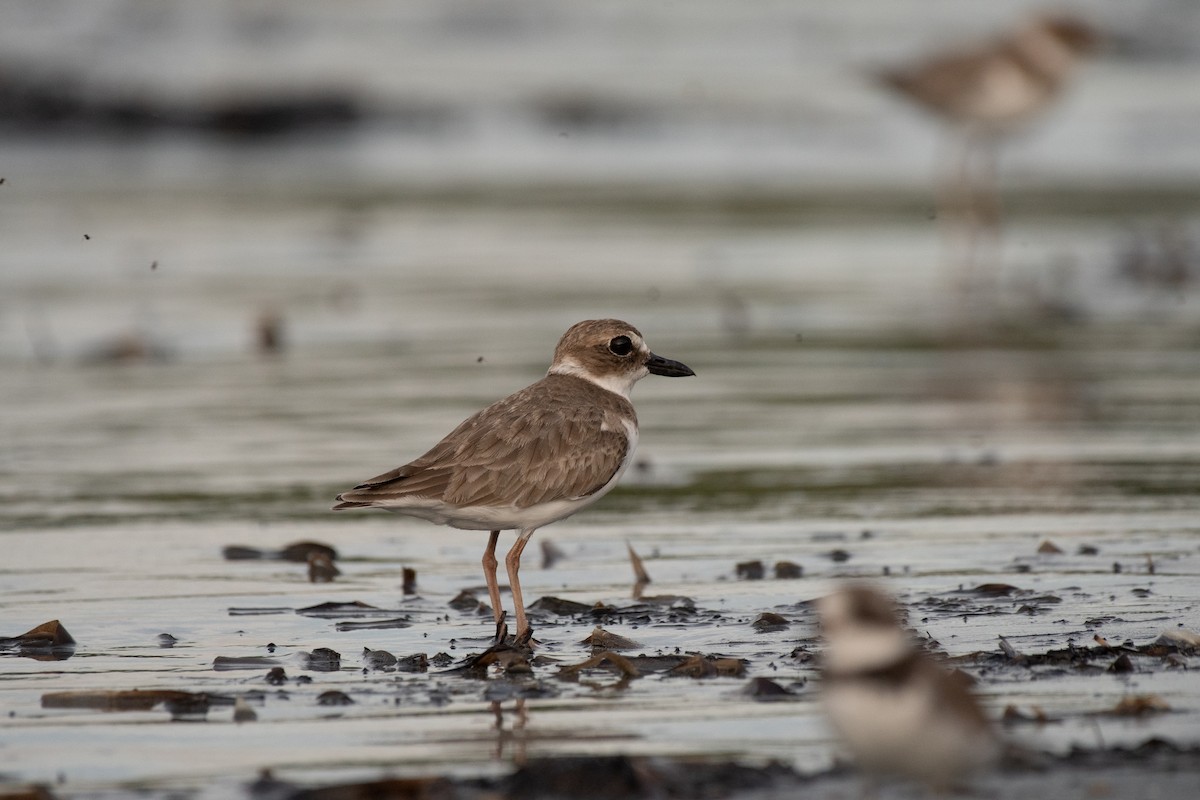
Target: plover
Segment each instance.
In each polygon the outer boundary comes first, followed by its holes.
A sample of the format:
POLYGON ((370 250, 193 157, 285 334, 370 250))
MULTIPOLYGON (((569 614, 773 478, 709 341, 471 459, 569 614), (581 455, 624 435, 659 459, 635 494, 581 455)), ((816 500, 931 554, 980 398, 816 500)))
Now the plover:
POLYGON ((822 657, 822 702, 828 718, 864 771, 876 776, 899 775, 920 780, 933 787, 946 788, 998 758, 1001 744, 984 713, 959 674, 949 672, 927 654, 915 648, 901 624, 899 609, 889 596, 870 587, 857 585, 841 589, 818 601, 821 630, 827 642, 822 657))
POLYGON ((879 76, 886 85, 928 110, 950 121, 992 133, 1003 132, 1028 120, 1042 111, 1058 97, 1081 58, 1096 48, 1099 38, 1087 24, 1076 18, 1064 16, 1038 16, 1008 35, 970 49, 939 54, 915 64, 882 71, 879 76))
POLYGON ((652 354, 638 329, 617 319, 578 322, 561 337, 545 378, 493 404, 463 422, 423 456, 339 494, 334 509, 380 508, 461 529, 491 531, 482 562, 499 638, 504 634, 504 614, 496 577, 497 561, 495 553, 500 530, 515 529, 519 534, 505 559, 517 621, 517 642, 529 642, 532 631, 525 614, 518 573, 523 549, 536 529, 562 519, 595 502, 613 488, 631 462, 638 439, 638 421, 629 397, 635 382, 649 374, 676 377, 695 375, 687 365, 652 354))
POLYGON ((999 138, 1023 127, 1058 99, 1083 57, 1095 50, 1100 39, 1087 23, 1070 16, 1037 16, 1007 35, 971 48, 941 53, 908 65, 880 71, 877 76, 885 86, 952 125, 958 135, 957 153, 948 159, 950 168, 939 189, 938 206, 946 218, 961 220, 965 246, 962 262, 964 288, 969 288, 973 263, 984 240, 991 243, 993 259, 998 255, 1001 214, 995 187, 995 152, 999 138))

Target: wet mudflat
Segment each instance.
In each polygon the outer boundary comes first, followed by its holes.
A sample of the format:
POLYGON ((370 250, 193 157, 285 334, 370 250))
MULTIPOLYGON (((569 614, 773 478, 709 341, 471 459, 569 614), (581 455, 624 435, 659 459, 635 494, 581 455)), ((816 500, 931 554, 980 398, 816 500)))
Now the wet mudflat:
MULTIPOLYGON (((974 677, 990 712, 1032 757, 981 781, 1002 797, 1053 774, 1072 786, 1176 784, 1139 764, 1167 764, 1194 778, 1200 693, 1195 671, 1200 573, 1195 482, 1200 446, 1191 432, 1200 364, 1185 350, 1097 350, 1068 329, 1054 347, 968 349, 797 341, 795 335, 723 342, 716 336, 660 335, 680 357, 701 353, 696 383, 639 386, 643 461, 604 503, 536 535, 553 546, 544 566, 533 552, 522 575, 540 647, 530 662, 466 668, 490 644, 492 626, 478 565, 485 537, 380 514, 327 513, 333 493, 391 459, 397 440, 408 450, 537 369, 537 343, 520 341, 529 359, 498 370, 477 362, 466 332, 443 353, 343 355, 319 348, 281 358, 29 369, 7 406, 28 470, 10 475, 3 519, 5 637, 57 618, 75 644, 5 642, 0 655, 6 781, 46 783, 61 796, 122 796, 131 791, 237 797, 268 769, 280 792, 386 778, 446 778, 449 794, 539 796, 513 776, 518 767, 566 757, 649 757, 651 766, 576 764, 578 769, 639 776, 642 796, 655 796, 694 758, 725 771, 729 793, 768 796, 803 784, 832 796, 857 791, 857 774, 832 770, 838 751, 817 704, 821 645, 810 603, 846 576, 871 578, 899 596, 925 645, 974 677), (326 542, 335 577, 314 568, 305 541, 326 542), (628 547, 636 550, 652 583, 637 587, 628 547), (372 368, 382 362, 405 363, 405 376, 372 368)), ((1129 340, 1160 334, 1130 327, 1129 340)))

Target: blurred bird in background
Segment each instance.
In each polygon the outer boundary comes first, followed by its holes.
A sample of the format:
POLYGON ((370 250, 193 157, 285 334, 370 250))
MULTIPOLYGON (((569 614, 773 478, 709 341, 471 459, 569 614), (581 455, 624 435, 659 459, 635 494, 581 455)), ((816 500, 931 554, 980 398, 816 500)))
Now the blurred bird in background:
POLYGON ((957 142, 948 174, 938 192, 939 214, 960 227, 964 241, 962 258, 957 258, 961 288, 967 292, 987 276, 973 273, 996 264, 975 266, 987 243, 993 262, 998 254, 1001 214, 996 188, 996 149, 1000 140, 1022 128, 1045 111, 1060 97, 1083 57, 1097 49, 1100 37, 1087 23, 1071 16, 1036 16, 1007 35, 977 45, 943 52, 913 63, 879 71, 877 77, 887 87, 949 124, 957 142))
POLYGON ((992 763, 1000 754, 1000 742, 961 673, 948 671, 928 654, 917 649, 902 624, 902 614, 891 597, 869 586, 852 584, 818 601, 820 624, 826 643, 823 655, 822 700, 826 715, 861 768, 874 778, 893 776, 913 778, 937 790, 949 789, 974 772, 992 763))

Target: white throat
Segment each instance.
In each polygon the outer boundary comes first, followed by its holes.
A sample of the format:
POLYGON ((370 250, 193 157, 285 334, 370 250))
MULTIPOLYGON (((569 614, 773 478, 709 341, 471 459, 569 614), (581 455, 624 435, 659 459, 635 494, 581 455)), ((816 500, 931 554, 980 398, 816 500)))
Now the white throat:
POLYGON ((824 654, 825 659, 824 666, 828 673, 845 675, 885 668, 899 661, 911 652, 908 634, 899 627, 893 628, 854 626, 828 637, 828 645, 824 654))
POLYGON ((637 371, 618 374, 597 375, 587 370, 575 359, 566 356, 549 368, 548 374, 569 375, 581 378, 590 382, 599 387, 616 394, 628 400, 634 384, 649 372, 644 366, 637 371))

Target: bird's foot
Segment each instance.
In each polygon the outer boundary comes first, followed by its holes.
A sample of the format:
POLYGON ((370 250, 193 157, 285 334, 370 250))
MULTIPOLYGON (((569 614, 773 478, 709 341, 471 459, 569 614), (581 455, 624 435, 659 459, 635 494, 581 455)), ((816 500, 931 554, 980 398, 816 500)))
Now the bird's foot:
POLYGON ((493 647, 504 643, 508 636, 508 630, 506 622, 506 612, 502 611, 496 622, 496 628, 493 643, 493 647))
POLYGON ((530 626, 522 632, 518 632, 513 641, 513 645, 518 648, 532 651, 536 647, 541 643, 533 638, 533 630, 530 626))
POLYGON ((503 614, 497 621, 495 637, 491 644, 484 652, 470 658, 461 669, 475 671, 482 670, 486 671, 489 666, 498 664, 507 672, 515 674, 519 672, 528 673, 530 669, 529 661, 533 653, 533 649, 538 643, 532 639, 532 629, 528 629, 514 637, 508 635, 508 629, 503 614))

